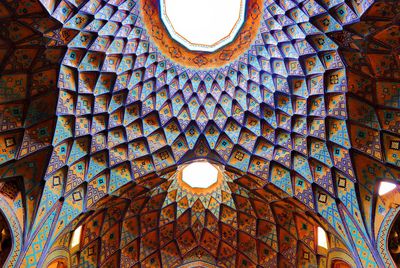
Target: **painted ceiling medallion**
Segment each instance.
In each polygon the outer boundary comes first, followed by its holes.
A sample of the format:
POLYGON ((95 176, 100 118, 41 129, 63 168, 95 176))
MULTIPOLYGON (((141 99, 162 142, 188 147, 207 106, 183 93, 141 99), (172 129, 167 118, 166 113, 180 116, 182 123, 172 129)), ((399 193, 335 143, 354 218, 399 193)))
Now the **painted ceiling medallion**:
POLYGON ((187 48, 195 51, 214 52, 234 40, 245 20, 246 0, 160 0, 161 18, 172 38, 179 42, 187 48))

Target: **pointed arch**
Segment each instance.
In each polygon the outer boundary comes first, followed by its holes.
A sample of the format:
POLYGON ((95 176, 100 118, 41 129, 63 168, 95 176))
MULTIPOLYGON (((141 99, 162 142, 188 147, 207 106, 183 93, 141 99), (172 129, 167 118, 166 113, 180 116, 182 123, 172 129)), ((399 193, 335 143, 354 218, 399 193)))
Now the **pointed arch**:
POLYGON ((18 220, 17 217, 8 203, 1 195, 0 197, 0 212, 4 217, 8 225, 10 232, 12 243, 11 249, 6 260, 3 267, 14 267, 15 264, 21 252, 23 240, 23 232, 18 220))

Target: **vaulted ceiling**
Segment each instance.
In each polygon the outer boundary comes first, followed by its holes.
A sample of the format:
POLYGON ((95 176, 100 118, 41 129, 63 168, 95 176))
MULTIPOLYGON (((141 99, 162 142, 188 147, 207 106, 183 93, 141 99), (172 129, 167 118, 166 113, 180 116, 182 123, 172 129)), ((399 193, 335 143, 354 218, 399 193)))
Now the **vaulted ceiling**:
POLYGON ((386 248, 387 233, 397 212, 398 189, 385 198, 378 195, 380 181, 398 182, 400 175, 400 34, 398 1, 342 0, 272 1, 250 0, 245 23, 232 43, 213 53, 190 51, 170 37, 161 20, 157 0, 30 0, 7 0, 0 4, 0 201, 15 238, 8 266, 39 267, 65 250, 72 266, 136 267, 174 267, 197 260, 223 267, 261 266, 265 267, 326 266, 337 254, 358 267, 378 267, 394 265, 386 248), (176 179, 182 164, 197 159, 206 159, 221 166, 225 180, 220 188, 201 197, 177 184, 176 179), (329 233, 330 249, 326 252, 317 248, 314 230, 320 225, 329 233), (83 235, 79 249, 70 249, 71 233, 79 226, 83 226, 83 235))

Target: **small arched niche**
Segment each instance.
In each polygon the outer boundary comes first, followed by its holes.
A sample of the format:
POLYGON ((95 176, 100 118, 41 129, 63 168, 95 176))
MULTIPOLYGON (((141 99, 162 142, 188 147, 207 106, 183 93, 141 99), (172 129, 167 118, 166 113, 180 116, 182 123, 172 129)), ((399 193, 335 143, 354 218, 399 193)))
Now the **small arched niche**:
POLYGON ((332 262, 332 266, 330 267, 335 268, 351 268, 350 264, 349 264, 342 260, 333 260, 332 262))
POLYGON ((389 234, 387 244, 388 242, 388 248, 392 258, 397 267, 400 267, 400 219, 399 214, 396 219, 393 223, 389 234))
POLYGON ((61 259, 57 259, 51 262, 47 268, 68 268, 67 264, 66 264, 65 260, 60 258, 61 259))
POLYGON ((7 220, 1 212, 0 214, 0 264, 5 263, 12 249, 12 240, 11 231, 7 220))

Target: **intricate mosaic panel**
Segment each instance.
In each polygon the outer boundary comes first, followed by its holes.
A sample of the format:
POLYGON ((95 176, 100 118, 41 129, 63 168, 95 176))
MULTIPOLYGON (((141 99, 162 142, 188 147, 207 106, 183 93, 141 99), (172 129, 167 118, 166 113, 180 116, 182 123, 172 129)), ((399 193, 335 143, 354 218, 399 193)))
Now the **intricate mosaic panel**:
POLYGON ((0 3, 0 182, 21 179, 23 192, 13 205, 24 234, 22 241, 24 251, 15 265, 30 267, 40 266, 55 243, 92 211, 101 232, 85 223, 85 246, 70 261, 75 265, 101 265, 107 267, 142 265, 146 267, 173 266, 204 257, 207 263, 229 266, 328 266, 330 257, 315 248, 309 223, 314 226, 313 217, 300 213, 289 204, 321 216, 319 223, 335 237, 334 249, 347 249, 358 267, 383 267, 391 262, 384 247, 386 239, 377 235, 386 233, 393 217, 392 200, 377 196, 378 185, 383 180, 398 183, 399 176, 400 122, 398 1, 346 0, 247 1, 250 6, 245 25, 232 44, 215 53, 190 52, 169 38, 163 25, 158 21, 156 1, 149 0, 67 0, 15 1, 7 0, 0 3), (173 182, 173 175, 167 173, 181 164, 199 158, 205 158, 221 164, 233 174, 217 195, 198 198, 190 197, 173 182), (126 193, 130 201, 114 200, 126 193), (280 197, 271 205, 270 196, 280 197), (105 206, 106 199, 114 205, 105 206))
MULTIPOLYGON (((100 266, 108 264, 112 267, 129 267, 151 263, 150 267, 170 266, 175 267, 201 259, 210 265, 221 267, 255 267, 260 264, 264 267, 274 267, 278 265, 301 263, 316 263, 317 250, 314 233, 318 223, 314 218, 307 215, 304 208, 298 202, 291 198, 284 200, 276 194, 274 189, 260 191, 259 181, 225 172, 213 188, 200 191, 187 185, 181 187, 180 170, 161 177, 153 177, 131 186, 121 192, 118 199, 106 202, 82 222, 83 230, 81 247, 71 257, 75 262, 74 267, 89 265, 100 266), (310 259, 303 259, 306 254, 310 259), (298 249, 302 254, 297 254, 298 249)), ((66 233, 60 240, 68 239, 70 233, 66 233)))

